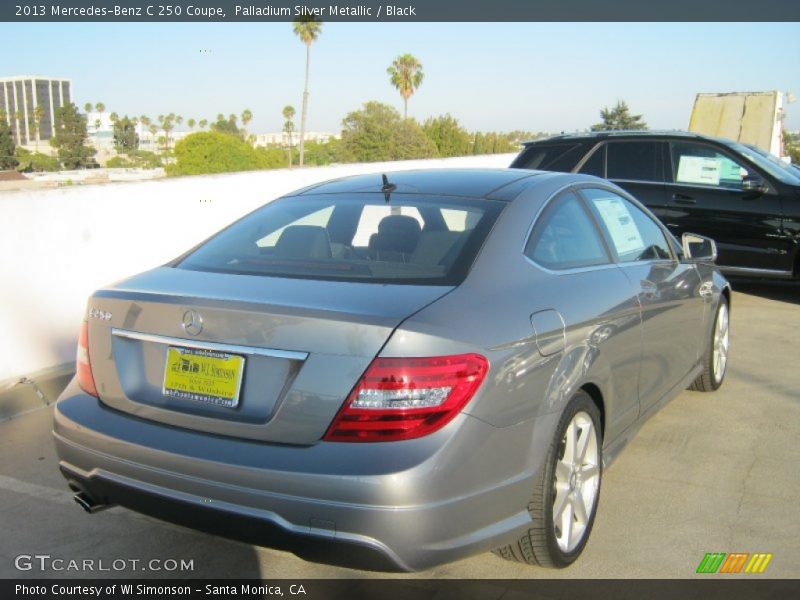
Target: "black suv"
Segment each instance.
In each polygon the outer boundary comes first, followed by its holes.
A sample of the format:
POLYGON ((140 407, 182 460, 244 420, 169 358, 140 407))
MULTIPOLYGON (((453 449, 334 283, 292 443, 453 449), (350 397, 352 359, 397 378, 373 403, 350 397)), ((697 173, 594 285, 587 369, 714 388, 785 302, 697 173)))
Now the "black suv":
POLYGON ((800 173, 792 167, 736 142, 686 132, 614 131, 557 136, 527 143, 510 167, 593 174, 612 181, 632 194, 649 207, 676 236, 689 232, 706 236, 716 240, 719 253, 717 263, 728 274, 800 279, 800 173))

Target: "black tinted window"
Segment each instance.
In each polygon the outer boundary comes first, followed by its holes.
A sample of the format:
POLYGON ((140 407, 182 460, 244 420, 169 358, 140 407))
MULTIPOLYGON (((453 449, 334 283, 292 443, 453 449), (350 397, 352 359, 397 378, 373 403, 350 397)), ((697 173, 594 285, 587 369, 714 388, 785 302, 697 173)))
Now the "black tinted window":
POLYGON ((580 200, 572 193, 565 193, 550 204, 537 221, 525 250, 526 255, 540 265, 552 269, 563 269, 602 264, 610 261, 598 233, 580 200))
POLYGON ((581 145, 572 143, 574 144, 535 144, 529 147, 525 152, 519 164, 514 166, 520 168, 569 172, 573 169, 581 157, 580 149, 581 145))
POLYGON ((614 179, 642 181, 663 181, 657 169, 659 144, 655 142, 645 141, 633 141, 631 142, 612 142, 607 145, 607 179, 614 179))
POLYGON ((605 178, 605 160, 606 146, 602 145, 593 152, 579 170, 580 173, 592 175, 605 178))
POLYGON ((644 260, 672 259, 666 238, 660 226, 647 214, 627 199, 611 191, 597 188, 588 188, 580 190, 588 199, 611 244, 620 262, 630 262, 644 260))
POLYGON ((505 203, 486 200, 395 194, 387 204, 382 194, 310 194, 278 200, 263 207, 219 233, 183 259, 176 267, 186 269, 243 274, 351 281, 440 285, 456 285, 465 277, 480 247, 505 203))

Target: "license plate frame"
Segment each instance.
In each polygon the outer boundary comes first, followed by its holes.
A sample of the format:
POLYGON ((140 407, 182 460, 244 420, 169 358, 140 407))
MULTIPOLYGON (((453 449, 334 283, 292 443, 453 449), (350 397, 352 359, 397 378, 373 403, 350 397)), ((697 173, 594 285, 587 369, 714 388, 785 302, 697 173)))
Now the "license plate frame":
POLYGON ((169 345, 166 352, 162 390, 164 396, 181 400, 193 401, 231 409, 238 407, 240 400, 242 383, 244 376, 246 358, 240 355, 220 351, 169 345))

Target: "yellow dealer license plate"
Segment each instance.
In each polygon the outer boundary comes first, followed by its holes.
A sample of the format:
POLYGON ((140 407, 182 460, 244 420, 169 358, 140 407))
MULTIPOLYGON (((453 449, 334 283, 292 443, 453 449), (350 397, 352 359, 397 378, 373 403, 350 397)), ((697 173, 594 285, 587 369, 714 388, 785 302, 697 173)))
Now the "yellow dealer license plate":
POLYGON ((209 403, 229 408, 237 407, 238 403, 245 361, 245 357, 220 352, 190 348, 168 347, 163 388, 164 395, 180 399, 209 403))

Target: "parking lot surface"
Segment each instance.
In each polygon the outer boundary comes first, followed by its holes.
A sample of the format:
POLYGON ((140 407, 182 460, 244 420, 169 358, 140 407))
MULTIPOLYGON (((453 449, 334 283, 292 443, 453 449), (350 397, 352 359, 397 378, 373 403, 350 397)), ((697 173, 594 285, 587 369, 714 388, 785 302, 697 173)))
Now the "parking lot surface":
MULTIPOLYGON (((800 327, 800 288, 792 284, 768 284, 733 281, 732 346, 726 384, 715 394, 685 391, 646 424, 605 475, 596 522, 584 554, 570 569, 555 571, 511 563, 487 553, 420 573, 398 577, 453 578, 676 578, 695 577, 696 568, 706 552, 766 552, 774 555, 762 577, 800 577, 800 510, 800 369, 797 338, 800 327)), ((111 576, 186 577, 293 578, 385 577, 383 573, 357 571, 305 562, 291 554, 220 539, 151 519, 117 507, 91 516, 78 509, 60 474, 50 435, 51 408, 43 408, 0 423, 0 577, 107 577, 111 576), (49 559, 71 560, 102 559, 106 568, 116 559, 128 561, 122 571, 52 570, 49 559), (34 560, 30 570, 20 571, 14 565, 18 555, 50 555, 44 572, 34 560), (193 571, 141 570, 152 559, 154 570, 169 564, 165 559, 192 561, 193 571)))

